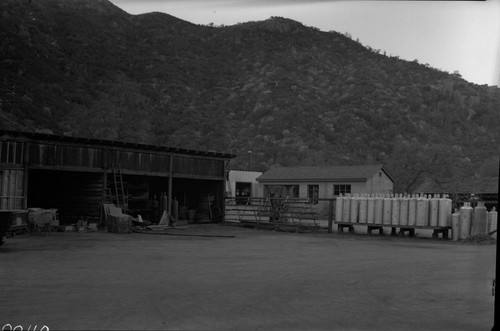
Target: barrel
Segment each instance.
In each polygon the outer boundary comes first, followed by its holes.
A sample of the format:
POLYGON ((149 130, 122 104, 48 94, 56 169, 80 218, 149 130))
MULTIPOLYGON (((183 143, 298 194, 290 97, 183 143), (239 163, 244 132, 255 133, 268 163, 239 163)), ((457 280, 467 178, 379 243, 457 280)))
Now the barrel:
POLYGON ((393 225, 399 225, 400 221, 400 216, 401 198, 398 196, 392 200, 392 204, 391 223, 393 225))
POLYGON ((473 208, 469 205, 471 204, 467 202, 461 207, 460 212, 460 222, 459 239, 464 239, 470 236, 471 233, 472 217, 473 208))
POLYGON ((405 196, 405 197, 402 198, 400 204, 400 216, 399 214, 400 220, 400 225, 408 225, 408 212, 409 202, 409 198, 405 196))

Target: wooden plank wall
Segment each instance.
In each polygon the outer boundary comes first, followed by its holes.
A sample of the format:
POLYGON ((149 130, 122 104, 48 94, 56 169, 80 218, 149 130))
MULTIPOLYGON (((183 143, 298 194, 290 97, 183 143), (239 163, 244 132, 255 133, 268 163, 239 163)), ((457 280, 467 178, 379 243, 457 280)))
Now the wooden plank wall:
POLYGON ((25 148, 26 145, 25 142, 19 141, 12 141, 2 140, 0 143, 0 164, 7 164, 12 165, 16 164, 19 165, 24 164, 25 148))
POLYGON ((50 167, 78 171, 98 171, 112 168, 112 164, 119 165, 124 172, 143 174, 163 174, 167 177, 170 172, 170 157, 172 157, 173 171, 176 175, 200 177, 224 178, 224 166, 226 159, 208 156, 173 154, 165 152, 152 150, 131 149, 107 146, 78 145, 62 142, 29 141, 13 140, 0 140, 0 165, 25 165, 28 159, 29 167, 50 167))
POLYGON ((225 179, 224 160, 216 159, 187 157, 175 156, 173 159, 173 172, 178 175, 193 176, 201 176, 220 177, 220 179, 225 179))
POLYGON ((24 169, 4 169, 0 171, 0 210, 19 210, 24 208, 24 203, 25 199, 24 192, 24 169))

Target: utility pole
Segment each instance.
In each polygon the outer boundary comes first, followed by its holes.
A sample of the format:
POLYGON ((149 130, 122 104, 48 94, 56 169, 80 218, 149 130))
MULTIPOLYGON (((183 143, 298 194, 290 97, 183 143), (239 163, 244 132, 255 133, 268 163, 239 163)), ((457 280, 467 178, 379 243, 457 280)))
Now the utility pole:
POLYGON ((12 99, 10 113, 10 125, 9 130, 12 131, 13 121, 13 111, 14 105, 15 89, 15 85, 12 85, 12 94, 11 92, 12 99))
POLYGON ((252 162, 252 152, 250 149, 248 152, 249 161, 248 162, 248 170, 251 170, 252 162))
POLYGON ((14 104, 14 97, 16 93, 16 88, 13 84, 11 87, 0 91, 0 98, 1 102, 0 111, 6 112, 3 118, 6 119, 0 125, 0 129, 6 130, 8 129, 12 130, 13 126, 14 104), (10 111, 10 115, 8 112, 10 111), (9 108, 10 105, 10 109, 9 108))

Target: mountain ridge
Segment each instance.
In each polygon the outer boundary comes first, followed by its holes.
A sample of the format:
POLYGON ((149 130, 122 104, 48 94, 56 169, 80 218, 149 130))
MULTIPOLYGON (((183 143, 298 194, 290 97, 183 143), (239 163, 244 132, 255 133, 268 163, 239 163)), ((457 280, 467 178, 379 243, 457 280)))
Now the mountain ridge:
POLYGON ((310 165, 384 163, 401 185, 400 190, 407 190, 426 177, 490 175, 498 161, 498 133, 500 97, 499 89, 465 82, 458 74, 450 74, 416 62, 382 54, 340 33, 323 31, 286 18, 274 17, 267 20, 220 27, 197 25, 163 13, 131 15, 105 0, 50 0, 27 2, 8 0, 0 4, 2 45, 0 49, 2 84, 0 117, 1 127, 86 137, 225 151, 239 155, 232 163, 234 167, 248 167, 264 170, 274 165, 310 165), (252 151, 251 161, 247 151, 252 151))

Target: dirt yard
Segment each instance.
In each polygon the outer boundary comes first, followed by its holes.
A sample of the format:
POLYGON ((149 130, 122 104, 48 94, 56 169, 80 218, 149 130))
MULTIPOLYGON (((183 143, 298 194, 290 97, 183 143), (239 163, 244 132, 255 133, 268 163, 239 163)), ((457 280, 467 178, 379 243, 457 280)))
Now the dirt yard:
POLYGON ((493 325, 494 298, 490 291, 495 268, 495 245, 468 245, 441 240, 342 234, 296 234, 213 225, 199 225, 177 230, 179 234, 197 234, 206 236, 189 236, 95 233, 56 233, 45 236, 24 235, 10 238, 0 250, 0 323, 4 330, 18 326, 49 330, 111 330, 139 329, 150 330, 468 330, 489 330, 493 325))

